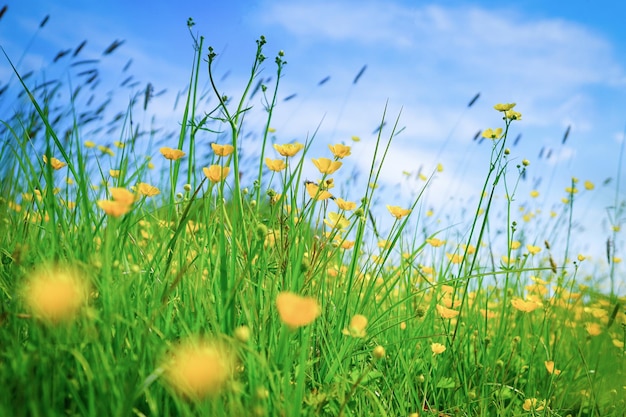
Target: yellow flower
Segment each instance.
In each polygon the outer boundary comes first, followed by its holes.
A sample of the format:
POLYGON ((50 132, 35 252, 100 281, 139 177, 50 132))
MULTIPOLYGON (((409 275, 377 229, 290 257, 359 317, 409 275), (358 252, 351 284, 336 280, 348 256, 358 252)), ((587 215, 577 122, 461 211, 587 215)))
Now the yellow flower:
POLYGON ((170 356, 165 361, 163 366, 165 380, 179 395, 192 400, 199 400, 217 395, 223 389, 234 370, 234 359, 224 346, 206 341, 192 341, 188 340, 174 347, 170 356))
POLYGON ((574 194, 578 193, 578 189, 574 187, 566 187, 565 190, 568 194, 574 194))
POLYGON ((426 241, 429 244, 434 247, 439 247, 445 244, 447 242, 444 240, 442 240, 435 237, 431 237, 433 238, 427 238, 426 241))
POLYGON ((526 247, 527 249, 530 254, 534 255, 540 252, 541 251, 541 247, 532 245, 531 244, 527 244, 526 247))
POLYGON ((349 325, 347 329, 343 329, 342 332, 344 335, 348 335, 357 338, 362 338, 366 336, 366 328, 368 324, 368 320, 364 315, 357 314, 352 317, 349 325))
POLYGON ((512 250, 516 250, 517 249, 521 246, 521 242, 517 241, 512 241, 510 246, 512 250))
POLYGON ((27 280, 23 293, 24 300, 34 316, 50 324, 66 323, 72 321, 87 302, 88 290, 86 283, 81 279, 78 271, 66 266, 42 266, 35 270, 27 280))
POLYGON ((359 136, 353 136, 352 135, 351 140, 355 142, 360 142, 360 140, 361 140, 359 136))
POLYGON ((326 190, 320 190, 320 188, 315 182, 308 181, 305 185, 307 192, 311 198, 320 201, 326 200, 332 197, 332 194, 326 190))
POLYGON ((268 168, 272 171, 276 172, 280 172, 286 168, 286 164, 284 160, 282 159, 275 159, 265 158, 265 163, 268 168))
POLYGON ((214 183, 220 182, 225 179, 229 172, 229 167, 224 167, 220 165, 212 165, 209 167, 204 167, 203 170, 204 173, 207 178, 214 183))
POLYGON ((353 248, 355 244, 355 241, 344 240, 341 244, 341 248, 347 250, 348 250, 353 248))
POLYGON ((505 116, 507 119, 514 120, 521 120, 522 116, 521 113, 517 112, 513 110, 509 110, 505 112, 505 116))
POLYGON ((316 300, 311 297, 303 297, 290 292, 280 292, 276 299, 276 304, 281 321, 291 328, 293 329, 310 324, 320 315, 320 309, 316 300))
POLYGON ((510 110, 515 107, 516 103, 499 103, 494 106, 494 109, 498 111, 505 112, 510 110))
POLYGON ((92 141, 85 141, 84 144, 85 147, 88 148, 92 148, 96 147, 96 144, 92 141))
POLYGON ((437 172, 443 172, 444 169, 443 164, 439 163, 438 163, 436 168, 437 172))
POLYGON ((539 192, 537 190, 533 190, 530 192, 530 196, 533 198, 535 198, 539 196, 539 192))
POLYGON ((385 348, 383 346, 379 345, 378 345, 373 349, 372 353, 374 358, 377 359, 382 359, 386 354, 385 348))
POLYGON ((460 264, 462 261, 463 260, 463 256, 459 254, 454 254, 446 253, 446 255, 449 260, 452 264, 460 264))
POLYGON ((146 183, 140 182, 137 186, 137 191, 142 195, 147 197, 151 197, 159 194, 160 190, 156 187, 146 183))
POLYGON ((593 190, 595 187, 594 183, 588 180, 584 182, 584 186, 586 190, 593 190))
POLYGON ((112 178, 118 178, 120 174, 120 170, 109 169, 109 173, 112 178))
POLYGON ((405 209, 401 207, 397 206, 386 205, 386 206, 388 210, 395 218, 399 220, 411 213, 411 209, 405 209))
POLYGON ((117 148, 122 149, 126 146, 125 145, 123 142, 119 141, 115 141, 114 144, 117 148))
POLYGON ((441 318, 446 319, 450 319, 458 316, 459 315, 459 311, 448 308, 437 303, 436 308, 441 318))
POLYGON ((332 229, 337 229, 342 231, 350 225, 349 220, 339 213, 333 212, 328 212, 328 219, 324 219, 325 224, 332 229))
POLYGON ((330 150, 336 158, 340 158, 341 159, 346 157, 350 155, 351 153, 351 147, 346 145, 340 144, 337 144, 333 145, 328 145, 330 150))
POLYGON ((586 323, 585 328, 587 332, 590 336, 597 336, 602 333, 602 330, 601 326, 597 323, 586 323))
POLYGON ((525 400, 522 406, 522 407, 525 411, 529 411, 533 410, 536 411, 540 411, 544 410, 545 406, 545 401, 540 401, 540 402, 535 398, 529 398, 525 400))
POLYGON ((125 204, 119 201, 105 200, 98 200, 97 205, 108 215, 114 217, 119 217, 129 212, 132 206, 128 204, 125 204))
POLYGON ((356 208, 356 204, 357 203, 353 202, 346 201, 340 198, 335 198, 335 202, 340 209, 346 211, 350 211, 355 209, 356 208))
POLYGON ((558 375, 561 373, 561 370, 555 368, 555 364, 554 361, 545 361, 544 364, 549 374, 558 375))
POLYGON ((211 146, 215 154, 223 157, 228 156, 233 153, 234 149, 234 148, 231 144, 220 145, 216 143, 211 143, 211 146))
POLYGON ((101 145, 98 145, 97 147, 102 153, 103 154, 107 154, 112 157, 114 156, 114 153, 109 147, 101 145))
POLYGON ((342 166, 342 162, 338 161, 333 161, 327 158, 320 158, 316 159, 311 159, 314 164, 322 174, 333 174, 342 166))
POLYGON ((441 354, 446 350, 446 346, 442 344, 438 343, 432 343, 431 345, 431 349, 433 356, 435 356, 441 354))
POLYGON ((530 300, 527 301, 520 298, 513 298, 511 301, 511 305, 516 309, 523 312, 531 312, 543 305, 538 301, 530 300))
POLYGON ((487 129, 482 132, 482 137, 489 139, 500 139, 502 136, 503 129, 501 128, 497 128, 494 130, 490 128, 487 129))
POLYGON ((579 262, 581 262, 585 260, 587 258, 584 255, 580 254, 578 254, 577 258, 579 262))
POLYGON ((161 149, 160 147, 160 152, 166 159, 170 160, 175 161, 185 156, 185 152, 181 150, 168 147, 162 147, 161 149))
MULTIPOLYGON (((54 170, 58 170, 66 166, 67 164, 54 157, 51 157, 50 162, 50 164, 54 170)), ((44 163, 48 164, 48 160, 46 155, 44 155, 43 158, 44 163)))
POLYGON ((136 195, 124 188, 114 187, 109 188, 109 192, 114 200, 122 204, 130 205, 136 201, 136 195))
POLYGON ((276 144, 273 145, 275 149, 279 152, 279 154, 285 157, 290 157, 295 156, 298 152, 304 148, 304 145, 300 143, 296 142, 297 143, 280 145, 276 144))

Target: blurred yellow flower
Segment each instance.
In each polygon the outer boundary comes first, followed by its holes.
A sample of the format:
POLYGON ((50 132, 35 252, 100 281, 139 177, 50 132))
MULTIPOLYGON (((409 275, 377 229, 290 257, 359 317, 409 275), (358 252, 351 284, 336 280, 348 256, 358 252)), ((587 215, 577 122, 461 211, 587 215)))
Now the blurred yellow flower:
POLYGON ((183 157, 186 153, 181 150, 168 147, 160 147, 160 152, 166 159, 170 160, 175 161, 183 157))
POLYGON ((123 142, 119 141, 115 141, 114 144, 117 148, 122 149, 126 146, 125 145, 123 142))
POLYGON ((429 244, 434 247, 439 247, 445 244, 447 242, 444 240, 442 240, 435 237, 431 237, 433 238, 427 238, 426 241, 429 244))
POLYGON ((354 202, 346 201, 340 198, 335 198, 335 202, 340 209, 346 211, 350 211, 355 209, 356 207, 356 203, 354 202))
POLYGON ((97 148, 103 153, 101 154, 106 154, 112 157, 115 155, 114 153, 109 147, 101 145, 98 145, 97 148))
POLYGON ((545 406, 545 401, 543 401, 539 402, 536 398, 526 398, 524 402, 522 406, 522 407, 525 411, 529 411, 533 410, 536 411, 540 411, 544 410, 545 406))
POLYGON ((124 188, 116 187, 109 188, 109 192, 114 200, 122 204, 129 205, 133 204, 137 199, 136 195, 124 188))
POLYGON ((594 183, 588 180, 584 182, 584 186, 586 190, 593 190, 595 187, 594 183))
POLYGON ((120 170, 109 169, 109 173, 112 178, 118 178, 120 174, 120 170))
POLYGON ((281 155, 285 157, 291 157, 295 156, 298 152, 304 148, 304 145, 300 143, 296 142, 297 143, 280 145, 276 144, 273 145, 276 151, 281 155))
POLYGON ((276 172, 280 172, 286 168, 286 164, 284 160, 282 159, 275 159, 265 158, 265 163, 268 168, 272 171, 276 172))
POLYGON ((355 241, 344 240, 341 245, 342 249, 348 250, 353 248, 355 244, 355 241))
POLYGON ((585 328, 587 332, 590 336, 597 336, 601 334, 602 330, 601 326, 597 323, 585 323, 585 328))
POLYGON ((388 210, 395 218, 399 220, 411 213, 411 209, 405 209, 401 207, 397 206, 386 205, 386 206, 388 210))
POLYGON ((336 158, 340 158, 341 159, 346 157, 350 155, 351 153, 351 147, 346 145, 340 144, 337 144, 333 145, 328 145, 330 150, 336 158))
POLYGON ((85 141, 84 144, 85 147, 88 148, 92 148, 96 147, 96 144, 92 141, 85 141))
POLYGON ((34 316, 50 324, 66 323, 72 321, 87 302, 88 294, 88 286, 78 271, 68 266, 48 266, 40 266, 28 277, 22 294, 26 304, 32 312, 34 316))
POLYGON ((459 254, 455 253, 454 254, 446 253, 446 255, 449 261, 453 264, 459 264, 462 262, 463 258, 463 256, 459 254))
POLYGON ((533 198, 537 198, 539 196, 539 192, 537 190, 533 190, 530 192, 530 196, 533 198))
POLYGON ((197 401, 208 397, 212 397, 220 393, 233 373, 234 367, 234 357, 228 351, 225 346, 205 341, 194 341, 188 340, 174 347, 163 365, 165 381, 180 395, 186 398, 197 401))
POLYGON ((138 193, 142 195, 147 197, 151 197, 160 194, 160 190, 156 187, 146 183, 141 182, 137 185, 137 189, 138 193))
POLYGON ((557 375, 561 374, 561 370, 555 368, 555 364, 554 361, 545 361, 544 364, 549 374, 557 375))
POLYGON ((329 175, 334 173, 342 166, 342 162, 338 161, 334 161, 328 158, 320 158, 316 159, 311 159, 314 164, 322 174, 329 174, 329 175))
POLYGON ((215 154, 223 157, 228 156, 233 153, 234 149, 234 148, 231 144, 220 145, 216 143, 211 143, 211 146, 215 154))
POLYGON ((458 316, 459 315, 459 311, 451 309, 437 303, 436 308, 441 318, 446 319, 450 319, 458 316))
POLYGON ((108 215, 114 217, 119 217, 127 213, 131 210, 132 206, 128 204, 125 204, 119 201, 105 200, 98 200, 97 205, 108 215))
POLYGON ((529 253, 533 255, 537 254, 541 251, 541 247, 532 245, 531 244, 527 244, 526 247, 529 253))
MULTIPOLYGON (((55 170, 58 170, 66 166, 67 164, 54 157, 51 157, 50 162, 51 167, 55 170)), ((44 163, 48 164, 48 160, 46 155, 44 155, 43 158, 44 163)))
POLYGON ((366 336, 366 328, 368 324, 368 319, 364 315, 356 314, 351 318, 350 323, 347 329, 343 329, 342 332, 345 335, 351 336, 357 338, 362 338, 366 336))
POLYGON ((320 308, 316 300, 311 297, 303 297, 291 292, 280 292, 276 299, 276 304, 281 321, 289 327, 293 329, 310 324, 320 315, 320 308))
POLYGON ((385 357, 386 353, 384 346, 378 345, 373 349, 372 353, 374 358, 377 359, 381 359, 385 357))
POLYGON ((442 344, 438 343, 432 343, 431 346, 432 355, 435 356, 441 354, 446 350, 446 346, 442 344))
POLYGON ((518 310, 524 312, 531 312, 538 308, 542 307, 542 304, 540 302, 532 300, 524 300, 520 298, 513 298, 510 302, 513 307, 518 310))
POLYGON ((359 136, 353 136, 352 135, 351 140, 355 142, 360 142, 360 140, 361 140, 359 136))
POLYGON ((516 103, 499 103, 494 106, 494 109, 498 111, 505 112, 510 110, 515 107, 516 103))
POLYGON ((345 230, 350 224, 349 220, 341 214, 336 212, 328 212, 328 219, 324 219, 325 224, 332 229, 337 229, 341 231, 345 230))
POLYGON ((229 172, 229 167, 225 166, 217 165, 210 165, 212 166, 202 168, 205 175, 211 182, 216 183, 223 181, 227 176, 229 172))

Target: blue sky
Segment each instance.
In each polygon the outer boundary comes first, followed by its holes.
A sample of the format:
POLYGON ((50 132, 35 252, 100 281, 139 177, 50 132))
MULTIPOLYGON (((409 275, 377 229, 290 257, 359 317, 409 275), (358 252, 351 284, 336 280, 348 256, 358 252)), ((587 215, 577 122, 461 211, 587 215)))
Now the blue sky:
MULTIPOLYGON (((113 85, 126 77, 119 70, 132 57, 131 72, 140 80, 153 82, 157 91, 167 88, 167 92, 152 102, 151 110, 159 120, 178 120, 172 104, 188 81, 194 51, 185 21, 192 16, 196 22, 194 32, 204 36, 220 55, 216 72, 225 79, 220 83, 227 94, 236 96, 248 74, 258 36, 262 34, 269 40, 264 53, 269 57, 264 76, 274 75, 273 56, 282 49, 288 62, 281 84, 280 100, 295 93, 294 99, 279 102, 274 123, 279 143, 304 139, 319 127, 318 136, 310 156, 322 156, 327 143, 348 142, 353 134, 363 138, 354 148, 353 169, 368 170, 375 130, 387 102, 391 120, 399 114, 403 132, 395 138, 381 178, 392 198, 400 203, 406 202, 417 181, 402 181, 402 171, 430 173, 440 161, 444 167, 425 197, 423 209, 475 202, 487 168, 489 145, 471 141, 478 130, 499 126, 500 120, 492 105, 499 102, 515 102, 524 119, 514 125, 512 135, 523 134, 511 155, 515 162, 527 157, 531 162, 526 180, 519 184, 516 205, 545 210, 556 209, 572 176, 596 183, 594 193, 581 194, 575 209, 591 243, 585 243, 591 252, 604 245, 608 231, 606 208, 614 203, 619 150, 626 121, 626 38, 623 27, 626 3, 613 1, 553 1, 313 1, 200 1, 156 2, 132 1, 25 1, 8 1, 8 10, 0 22, 0 43, 22 73, 32 69, 53 72, 52 59, 60 49, 73 48, 87 38, 83 59, 97 57, 116 38, 126 42, 100 65, 111 70, 113 85), (51 19, 40 32, 36 28, 47 13, 51 19), (364 65, 368 66, 356 85, 352 80, 364 65), (480 99, 468 110, 467 103, 480 91, 480 99), (534 187, 541 193, 536 200, 527 196, 534 187), (572 127, 565 145, 561 141, 568 125, 572 127), (601 184, 610 176, 613 180, 607 187, 601 184), (329 81, 318 87, 319 81, 329 76, 329 81)), ((0 63, 0 80, 10 79, 8 64, 0 63)), ((310 163, 306 174, 315 177, 315 170, 310 163)), ((250 117, 250 124, 261 119, 261 114, 250 117)), ((452 215, 446 221, 459 221, 452 215)))

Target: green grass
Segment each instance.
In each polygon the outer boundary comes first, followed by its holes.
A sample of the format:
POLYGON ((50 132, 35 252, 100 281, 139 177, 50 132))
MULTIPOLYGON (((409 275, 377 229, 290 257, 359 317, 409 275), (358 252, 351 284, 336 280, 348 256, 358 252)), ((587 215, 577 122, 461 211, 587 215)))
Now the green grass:
MULTIPOLYGON (((381 164, 372 162, 368 178, 353 209, 342 210, 334 199, 318 200, 324 191, 335 193, 341 186, 325 189, 332 174, 319 174, 317 192, 302 174, 313 137, 292 157, 279 157, 271 147, 271 127, 278 89, 261 88, 267 117, 257 160, 242 159, 240 153, 249 146, 242 134, 244 117, 251 110, 250 93, 266 63, 260 38, 249 79, 240 97, 224 97, 213 77, 213 49, 208 54, 209 81, 217 105, 208 110, 199 106, 199 77, 205 73, 203 38, 198 38, 181 132, 165 146, 186 152, 182 159, 167 161, 158 153, 151 162, 136 147, 137 133, 127 128, 111 151, 91 147, 75 118, 82 110, 68 105, 69 133, 60 132, 49 119, 56 103, 54 91, 32 92, 19 75, 30 102, 3 123, 0 252, 0 416, 184 416, 188 415, 261 416, 623 416, 626 405, 625 317, 622 297, 600 289, 601 277, 613 282, 624 270, 613 252, 608 273, 592 265, 589 273, 581 271, 595 261, 579 257, 571 236, 575 189, 551 227, 532 228, 532 223, 513 222, 513 196, 527 163, 513 164, 506 140, 523 120, 494 111, 494 124, 501 123, 502 137, 494 141, 482 191, 466 229, 441 224, 435 229, 418 216, 422 196, 431 184, 429 178, 409 206, 412 214, 393 217, 376 198, 381 164), (234 146, 232 155, 200 157, 197 133, 214 135, 212 142, 234 146), (208 180, 201 169, 214 164, 231 168, 224 182, 208 180), (506 246, 492 245, 490 229, 506 229, 506 246), (266 157, 285 160, 287 168, 273 173, 264 162, 266 157), (161 193, 150 196, 141 193, 140 183, 156 185, 161 193), (255 175, 248 184, 239 178, 244 167, 255 175), (125 202, 121 188, 131 191, 134 201, 125 202), (103 207, 119 209, 120 216, 107 215, 103 207), (150 170, 159 157, 162 173, 150 170), (66 165, 54 170, 53 157, 66 165)), ((397 130, 397 118, 389 137, 378 136, 374 160, 383 162, 397 130)), ((286 63, 281 52, 275 59, 278 80, 286 63)), ((613 225, 623 216, 616 201, 613 225)), ((329 153, 312 156, 343 160, 329 153)))

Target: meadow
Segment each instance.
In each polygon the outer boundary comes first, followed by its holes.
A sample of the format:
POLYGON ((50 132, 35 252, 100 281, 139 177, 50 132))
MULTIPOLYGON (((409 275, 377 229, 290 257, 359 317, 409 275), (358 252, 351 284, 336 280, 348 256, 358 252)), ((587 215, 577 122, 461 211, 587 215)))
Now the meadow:
MULTIPOLYGON (((424 224, 420 201, 438 171, 420 174, 419 187, 411 204, 400 206, 376 199, 381 169, 398 129, 398 118, 382 113, 380 123, 394 126, 386 136, 379 128, 371 167, 360 184, 341 172, 359 142, 357 137, 329 144, 324 154, 310 155, 314 135, 295 142, 283 141, 271 126, 286 56, 281 52, 269 60, 264 54, 265 38, 259 38, 249 77, 238 97, 225 97, 212 71, 217 56, 201 37, 193 37, 195 49, 182 118, 174 136, 132 124, 135 108, 147 107, 154 93, 150 85, 138 91, 128 109, 119 111, 109 123, 96 103, 80 101, 95 81, 87 71, 72 88, 62 82, 44 84, 14 70, 20 93, 9 114, 1 115, 0 184, 0 415, 5 416, 488 416, 626 416, 625 298, 614 290, 624 271, 617 245, 607 244, 607 259, 592 258, 578 251, 570 217, 579 195, 594 192, 595 184, 574 178, 566 185, 562 209, 540 228, 514 220, 516 185, 533 163, 513 156, 509 138, 524 121, 523 110, 511 103, 493 103, 493 124, 480 133, 490 145, 490 162, 484 168, 484 184, 466 225, 424 224), (246 114, 261 109, 265 118, 258 143, 247 142, 246 114), (341 194, 343 180, 361 195, 355 202, 341 194), (113 125, 119 137, 104 143, 96 139, 113 125), (505 245, 491 244, 494 229, 504 229, 505 245), (208 108, 199 84, 206 77, 212 104, 208 108), (306 164, 317 167, 319 178, 304 178, 306 164), (263 83, 260 70, 275 71, 273 84, 263 83)), ((614 243, 624 219, 623 203, 615 205, 611 220, 614 243)), ((64 58, 79 62, 80 46, 64 58)))

